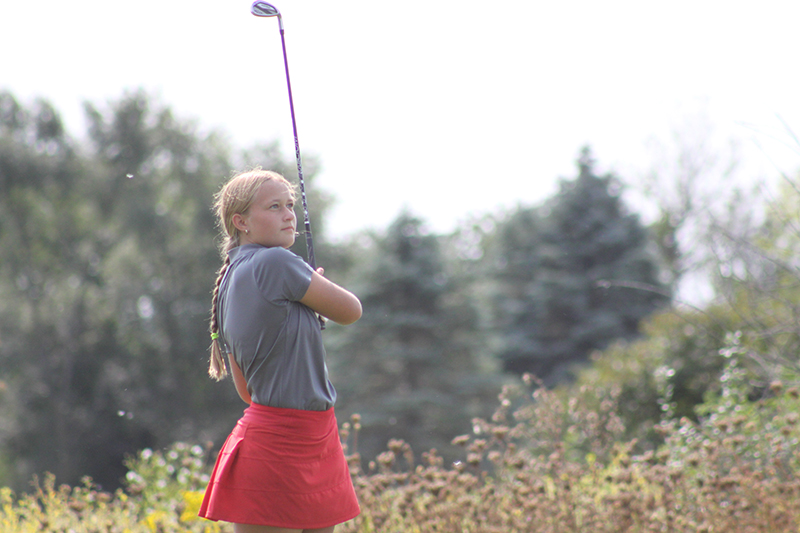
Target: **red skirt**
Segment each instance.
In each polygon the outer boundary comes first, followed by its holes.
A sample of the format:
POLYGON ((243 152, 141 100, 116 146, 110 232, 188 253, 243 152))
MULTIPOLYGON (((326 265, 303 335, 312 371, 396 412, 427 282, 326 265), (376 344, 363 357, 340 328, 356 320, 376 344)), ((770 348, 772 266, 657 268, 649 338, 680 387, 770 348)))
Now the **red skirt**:
POLYGON ((228 437, 219 454, 198 515, 211 520, 299 529, 325 528, 353 519, 360 511, 340 440, 333 407, 326 411, 308 411, 251 404, 228 437))

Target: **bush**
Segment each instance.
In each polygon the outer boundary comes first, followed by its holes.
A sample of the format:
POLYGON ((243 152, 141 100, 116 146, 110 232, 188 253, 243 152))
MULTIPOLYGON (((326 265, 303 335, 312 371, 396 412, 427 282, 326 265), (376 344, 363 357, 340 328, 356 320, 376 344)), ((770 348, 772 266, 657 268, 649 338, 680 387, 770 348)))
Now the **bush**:
POLYGON ((769 397, 756 401, 748 400, 748 386, 734 359, 723 374, 721 395, 711 396, 700 411, 699 422, 685 418, 660 424, 657 428, 666 439, 659 449, 635 455, 636 440, 624 442, 616 438, 625 432, 616 414, 618 391, 584 390, 585 395, 597 394, 597 409, 587 410, 579 403, 539 388, 512 412, 512 392, 507 389, 501 397, 501 406, 491 422, 476 420, 474 433, 454 439, 465 448, 466 461, 445 468, 435 454, 427 454, 422 464, 413 466, 413 453, 397 440, 369 474, 359 474, 357 480, 364 513, 341 529, 347 532, 541 532, 702 531, 751 532, 796 530, 800 521, 800 494, 797 411, 800 406, 800 391, 774 383, 769 397))
MULTIPOLYGON (((664 438, 662 446, 641 453, 636 440, 625 440, 625 429, 617 414, 620 390, 585 387, 574 397, 535 386, 533 380, 502 390, 498 409, 490 420, 474 419, 472 434, 455 437, 453 443, 463 448, 463 459, 447 466, 434 449, 417 458, 408 443, 392 439, 386 451, 363 469, 357 451, 359 419, 354 416, 341 430, 362 507, 362 515, 336 528, 339 533, 405 533, 626 532, 741 532, 796 531, 800 525, 800 414, 800 390, 776 381, 755 400, 744 373, 732 357, 723 371, 719 394, 709 394, 696 419, 667 419, 655 428, 664 438)), ((164 451, 145 450, 128 460, 127 488, 110 495, 97 490, 88 479, 81 488, 57 487, 51 476, 31 494, 16 497, 6 488, 1 493, 0 526, 4 532, 147 533, 232 532, 231 524, 215 523, 196 518, 209 473, 208 449, 179 443, 164 451)))
POLYGON ((230 524, 219 524, 200 519, 197 514, 208 478, 207 449, 179 442, 163 452, 146 449, 125 461, 129 469, 126 477, 127 490, 117 490, 113 495, 99 490, 85 477, 83 486, 71 488, 65 484, 57 487, 53 475, 47 475, 42 483, 34 479, 34 492, 17 496, 8 488, 0 489, 0 530, 4 533, 58 532, 73 533, 221 533, 234 531, 230 524))

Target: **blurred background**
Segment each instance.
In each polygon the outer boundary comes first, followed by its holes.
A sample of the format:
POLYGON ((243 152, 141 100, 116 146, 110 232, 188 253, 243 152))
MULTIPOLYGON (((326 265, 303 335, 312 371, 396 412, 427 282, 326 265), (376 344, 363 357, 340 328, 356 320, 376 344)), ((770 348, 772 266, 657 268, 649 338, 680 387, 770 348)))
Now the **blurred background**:
MULTIPOLYGON (((800 9, 786 2, 754 7, 718 2, 670 4, 668 11, 631 2, 495 3, 432 1, 419 6, 317 1, 281 5, 318 262, 334 280, 352 288, 363 300, 365 316, 356 326, 326 331, 330 372, 339 393, 340 422, 357 412, 363 416, 358 448, 366 464, 394 437, 406 439, 419 452, 434 446, 450 458, 452 437, 471 430, 473 417, 491 417, 500 388, 531 371, 549 388, 596 380, 625 387, 630 428, 652 443, 668 380, 679 413, 691 414, 723 369, 717 355, 731 332, 792 322, 798 161, 800 112, 793 69, 792 25, 800 9), (649 339, 658 349, 624 348, 649 339)), ((108 489, 122 482, 124 456, 146 447, 163 448, 178 440, 219 447, 243 408, 230 383, 215 384, 206 377, 210 293, 220 261, 210 199, 231 172, 258 164, 296 178, 291 125, 277 21, 250 16, 248 2, 194 2, 190 5, 145 1, 132 5, 86 0, 58 11, 27 3, 4 5, 0 49, 0 247, 0 483, 24 489, 33 474, 48 471, 70 484, 89 474, 108 489)), ((754 366, 754 386, 793 366, 794 329, 786 325, 780 338, 756 335, 773 363, 754 366)))

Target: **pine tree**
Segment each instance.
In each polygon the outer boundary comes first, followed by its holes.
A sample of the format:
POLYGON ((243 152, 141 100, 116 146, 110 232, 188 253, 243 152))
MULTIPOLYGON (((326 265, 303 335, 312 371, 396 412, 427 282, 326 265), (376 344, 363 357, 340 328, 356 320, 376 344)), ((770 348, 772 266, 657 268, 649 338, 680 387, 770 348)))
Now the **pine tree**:
POLYGON ((408 442, 414 450, 425 451, 434 447, 446 454, 453 436, 468 431, 473 416, 486 416, 500 387, 490 360, 481 360, 481 353, 475 353, 470 333, 476 330, 477 316, 471 306, 466 292, 458 290, 457 281, 448 276, 441 252, 440 237, 427 233, 421 220, 403 212, 392 224, 383 238, 376 238, 369 255, 356 269, 357 280, 353 287, 363 303, 363 316, 359 322, 345 330, 334 331, 329 347, 331 374, 338 391, 337 412, 342 418, 356 412, 362 415, 362 428, 358 448, 363 458, 371 458, 384 449, 389 439, 400 438, 408 442))
POLYGON ((537 208, 521 208, 503 224, 496 247, 494 261, 499 267, 494 275, 498 288, 494 304, 496 329, 501 338, 500 356, 505 370, 518 374, 531 372, 549 384, 564 379, 573 364, 586 360, 592 351, 604 348, 614 339, 629 339, 637 336, 639 321, 669 301, 667 290, 659 281, 657 263, 651 254, 648 233, 636 216, 627 212, 618 194, 619 184, 612 175, 596 176, 590 149, 584 148, 577 163, 578 175, 573 181, 562 181, 559 194, 537 208))

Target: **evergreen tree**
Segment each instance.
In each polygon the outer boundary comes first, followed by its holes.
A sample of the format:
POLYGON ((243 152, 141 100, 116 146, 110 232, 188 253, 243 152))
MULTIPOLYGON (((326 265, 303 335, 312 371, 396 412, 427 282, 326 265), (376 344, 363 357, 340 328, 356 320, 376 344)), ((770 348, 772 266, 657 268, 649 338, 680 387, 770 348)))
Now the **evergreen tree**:
POLYGON ((356 326, 340 330, 332 328, 328 352, 332 378, 338 390, 337 412, 342 419, 356 412, 362 415, 358 448, 363 458, 371 458, 384 449, 390 438, 402 438, 418 451, 424 451, 434 447, 447 455, 452 437, 470 430, 470 419, 476 416, 487 416, 499 387, 491 360, 483 359, 471 335, 477 330, 477 316, 466 293, 455 279, 448 276, 440 249, 440 238, 427 232, 422 221, 403 212, 390 226, 385 236, 374 239, 368 254, 355 269, 353 288, 363 303, 363 316, 356 326))
POLYGON ((669 301, 665 287, 659 282, 657 263, 651 255, 648 234, 635 215, 627 213, 617 193, 619 186, 613 175, 596 176, 590 150, 585 147, 578 161, 578 177, 572 181, 562 181, 559 193, 539 208, 521 208, 504 223, 494 244, 493 261, 497 268, 494 276, 498 287, 495 303, 495 324, 502 343, 499 352, 505 370, 518 374, 531 372, 551 384, 564 379, 570 366, 586 359, 592 351, 604 348, 614 339, 629 339, 637 335, 639 321, 669 301))

